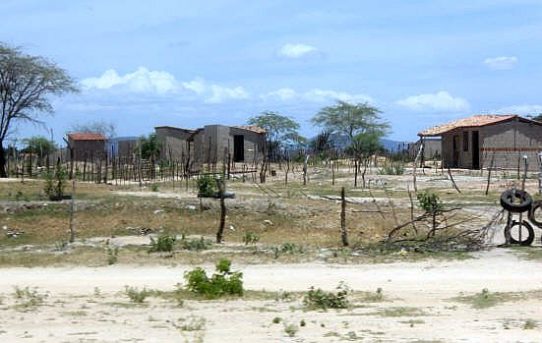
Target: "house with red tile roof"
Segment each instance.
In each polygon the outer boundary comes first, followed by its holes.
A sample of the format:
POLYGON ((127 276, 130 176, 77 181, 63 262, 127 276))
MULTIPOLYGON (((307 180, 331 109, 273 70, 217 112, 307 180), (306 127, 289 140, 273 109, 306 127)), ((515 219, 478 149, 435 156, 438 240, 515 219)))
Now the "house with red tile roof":
POLYGON ((542 122, 535 121, 515 114, 508 114, 500 115, 488 114, 486 115, 477 115, 460 119, 424 130, 418 134, 422 140, 431 137, 441 137, 442 141, 441 153, 443 166, 447 168, 461 168, 476 169, 487 168, 491 166, 504 169, 517 169, 519 163, 523 166, 522 157, 527 156, 530 170, 539 170, 538 153, 542 151, 542 122))
POLYGON ((78 132, 72 132, 67 134, 67 140, 69 149, 72 151, 72 157, 74 161, 92 161, 96 159, 103 159, 106 155, 106 143, 107 139, 102 133, 78 132))

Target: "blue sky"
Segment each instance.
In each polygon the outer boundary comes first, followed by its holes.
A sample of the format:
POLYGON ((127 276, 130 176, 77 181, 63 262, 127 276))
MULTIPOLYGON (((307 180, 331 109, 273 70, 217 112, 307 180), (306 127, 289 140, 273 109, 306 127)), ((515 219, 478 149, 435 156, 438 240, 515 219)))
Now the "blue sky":
MULTIPOLYGON (((193 128, 208 124, 243 124, 251 116, 265 110, 277 111, 296 119, 302 126, 301 134, 313 137, 319 130, 310 124, 310 118, 321 108, 339 99, 356 102, 367 101, 381 109, 383 118, 391 123, 390 139, 413 140, 421 129, 452 119, 477 113, 508 113, 529 114, 542 113, 541 85, 542 71, 542 0, 464 0, 302 1, 184 1, 174 0, 134 1, 108 0, 79 1, 1 0, 0 7, 3 19, 0 23, 0 41, 23 48, 28 53, 46 56, 67 70, 79 83, 82 92, 53 100, 56 112, 54 116, 43 116, 47 127, 53 129, 57 140, 74 124, 103 120, 116 124, 117 135, 138 135, 150 133, 155 125, 168 125, 193 128)), ((19 125, 16 137, 47 133, 47 129, 30 125, 19 125)))

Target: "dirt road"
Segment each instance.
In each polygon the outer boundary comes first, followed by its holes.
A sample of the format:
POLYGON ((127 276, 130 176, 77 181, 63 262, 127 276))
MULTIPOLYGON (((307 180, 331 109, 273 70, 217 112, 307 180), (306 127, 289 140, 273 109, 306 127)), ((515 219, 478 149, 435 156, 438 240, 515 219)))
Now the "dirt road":
POLYGON ((133 305, 121 291, 126 286, 173 290, 188 267, 114 266, 99 268, 1 268, 0 342, 109 342, 128 341, 163 342, 332 342, 345 340, 371 342, 419 342, 426 341, 449 342, 540 342, 542 335, 542 298, 533 295, 542 290, 542 262, 521 260, 511 251, 496 249, 481 254, 475 259, 460 261, 430 261, 410 263, 351 265, 307 264, 234 265, 234 269, 243 270, 246 289, 273 291, 305 291, 311 286, 332 290, 343 280, 355 291, 374 291, 381 287, 386 298, 383 302, 354 304, 350 310, 305 311, 300 298, 289 301, 262 300, 188 301, 181 308, 162 299, 151 298, 143 305, 133 305), (475 309, 469 304, 450 299, 461 294, 469 295, 481 292, 485 287, 491 292, 519 292, 513 297, 486 309, 475 309), (37 287, 39 294, 49 293, 42 306, 22 308, 12 292, 15 287, 37 287), (298 330, 292 338, 286 334, 288 325, 298 330), (272 324, 275 317, 280 319, 280 323, 272 324))

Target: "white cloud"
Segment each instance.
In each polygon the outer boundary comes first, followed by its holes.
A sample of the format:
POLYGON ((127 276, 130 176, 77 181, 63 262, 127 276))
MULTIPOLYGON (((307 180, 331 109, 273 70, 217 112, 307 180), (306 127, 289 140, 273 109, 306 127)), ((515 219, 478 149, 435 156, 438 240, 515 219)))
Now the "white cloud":
POLYGON ((504 70, 511 69, 517 64, 518 60, 518 58, 514 56, 498 56, 500 57, 487 58, 484 60, 484 64, 491 69, 496 70, 504 70))
POLYGON ((266 99, 275 99, 285 101, 294 99, 298 97, 298 93, 294 90, 290 88, 281 88, 274 91, 261 95, 261 98, 266 99))
POLYGON ((370 96, 363 94, 352 94, 347 92, 343 92, 331 90, 315 89, 309 90, 305 92, 298 92, 290 88, 281 88, 274 91, 261 95, 262 99, 266 100, 270 99, 283 101, 296 100, 303 100, 313 102, 326 102, 339 100, 356 103, 363 102, 373 102, 373 100, 370 96))
POLYGON ((232 88, 224 87, 217 85, 210 85, 210 91, 211 95, 206 100, 206 102, 211 103, 220 103, 226 100, 234 100, 245 99, 249 98, 248 92, 242 87, 236 87, 232 88))
POLYGON ((304 44, 286 44, 281 47, 279 51, 279 55, 288 58, 299 58, 309 54, 315 53, 319 50, 313 46, 304 44))
POLYGON ((131 91, 140 93, 145 92, 151 92, 161 94, 175 91, 177 88, 177 83, 174 76, 167 72, 161 71, 151 71, 144 67, 140 67, 135 71, 121 76, 114 69, 110 69, 104 72, 101 76, 88 78, 82 80, 81 83, 84 89, 95 89, 104 90, 119 86, 125 87, 131 91))
POLYGON ((303 94, 303 98, 304 98, 310 101, 319 102, 323 102, 331 100, 338 100, 357 103, 362 102, 373 102, 373 100, 370 96, 363 94, 350 94, 350 93, 331 90, 313 89, 303 94))
POLYGON ((537 115, 541 113, 542 113, 542 105, 530 105, 527 104, 523 105, 516 105, 504 107, 496 111, 497 113, 510 114, 532 115, 537 115))
POLYGON ((404 99, 398 100, 396 103, 401 106, 405 107, 412 110, 433 110, 446 112, 463 111, 468 111, 470 107, 468 101, 460 97, 454 97, 446 91, 440 91, 436 93, 421 94, 414 96, 410 96, 404 99))
POLYGON ((162 95, 167 94, 177 95, 185 93, 194 94, 203 99, 204 102, 211 103, 220 103, 229 100, 247 99, 249 96, 248 92, 242 87, 238 86, 234 87, 227 87, 212 83, 209 83, 202 78, 198 77, 190 81, 179 82, 171 73, 163 71, 152 71, 144 67, 140 67, 135 71, 121 76, 116 70, 112 69, 107 70, 100 77, 92 77, 84 79, 80 82, 84 90, 106 90, 117 88, 130 92, 137 93, 158 94, 162 95))

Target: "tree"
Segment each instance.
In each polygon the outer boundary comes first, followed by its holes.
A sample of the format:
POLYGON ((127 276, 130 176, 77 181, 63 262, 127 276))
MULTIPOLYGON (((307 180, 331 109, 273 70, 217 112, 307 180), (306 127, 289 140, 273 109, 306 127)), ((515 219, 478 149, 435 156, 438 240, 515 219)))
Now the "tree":
POLYGON ((296 121, 288 117, 272 111, 266 111, 256 116, 249 118, 248 123, 250 125, 255 125, 266 130, 267 146, 268 154, 272 157, 276 157, 275 155, 282 147, 291 143, 298 143, 301 137, 298 133, 299 125, 296 121))
POLYGON ((355 175, 354 186, 357 187, 357 180, 358 170, 363 166, 362 175, 362 185, 365 189, 365 176, 371 157, 378 152, 382 150, 382 146, 380 140, 382 133, 377 131, 362 132, 355 136, 351 144, 347 150, 354 159, 355 163, 355 175))
POLYGON ((116 134, 116 129, 114 124, 109 122, 101 121, 95 121, 82 124, 78 124, 72 125, 71 130, 75 132, 94 133, 99 133, 103 135, 108 138, 113 138, 116 134))
POLYGON ((338 101, 336 105, 325 107, 321 110, 313 117, 312 122, 316 125, 323 127, 331 133, 345 135, 348 139, 348 145, 347 152, 353 157, 355 165, 355 170, 354 185, 357 186, 357 177, 359 169, 363 164, 364 168, 362 175, 364 188, 365 182, 364 176, 371 156, 380 150, 380 138, 385 135, 389 126, 386 122, 381 121, 380 116, 381 110, 366 103, 353 104, 343 101, 338 101))
POLYGON ((19 122, 28 122, 39 123, 37 117, 42 112, 53 113, 50 95, 59 96, 69 92, 77 91, 73 80, 66 72, 54 63, 39 56, 32 56, 24 53, 18 48, 12 48, 0 42, 0 177, 7 178, 4 142, 10 133, 15 124, 19 122))
POLYGON ((156 133, 152 133, 147 137, 141 137, 139 143, 139 147, 141 151, 141 158, 150 160, 154 162, 157 159, 161 152, 162 144, 158 139, 156 133))
POLYGON ((343 101, 337 101, 337 105, 325 107, 318 112, 312 119, 313 124, 323 127, 331 133, 346 135, 351 143, 355 136, 368 131, 385 133, 389 126, 387 123, 380 121, 380 116, 381 110, 366 103, 353 104, 343 101))
POLYGON ((52 153, 57 149, 56 145, 50 140, 45 137, 41 136, 34 136, 29 138, 24 139, 23 143, 27 146, 21 151, 25 153, 34 154, 38 156, 38 165, 41 166, 42 164, 43 157, 48 155, 52 153))

